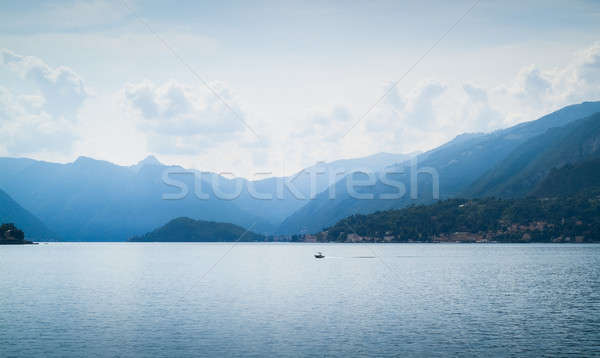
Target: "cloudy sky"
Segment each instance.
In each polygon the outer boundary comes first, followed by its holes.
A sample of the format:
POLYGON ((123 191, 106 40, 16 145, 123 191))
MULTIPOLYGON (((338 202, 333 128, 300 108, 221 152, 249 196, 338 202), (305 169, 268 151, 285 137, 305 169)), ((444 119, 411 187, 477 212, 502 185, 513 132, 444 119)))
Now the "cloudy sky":
POLYGON ((316 162, 361 156, 383 151, 397 153, 431 149, 464 132, 489 131, 533 119, 568 104, 600 99, 600 1, 410 1, 203 2, 191 1, 92 0, 88 1, 24 1, 0 3, 0 156, 16 156, 67 162, 84 155, 129 166, 151 153, 165 163, 250 177, 256 172, 291 173, 316 162))

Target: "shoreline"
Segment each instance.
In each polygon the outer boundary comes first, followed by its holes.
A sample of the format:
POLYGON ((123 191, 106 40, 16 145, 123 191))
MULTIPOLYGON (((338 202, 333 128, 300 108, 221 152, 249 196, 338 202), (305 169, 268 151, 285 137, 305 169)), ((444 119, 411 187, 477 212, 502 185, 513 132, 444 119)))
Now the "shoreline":
POLYGON ((14 240, 0 240, 0 245, 38 245, 39 243, 26 240, 24 240, 20 242, 14 242, 14 240))
MULTIPOLYGON (((238 245, 245 244, 344 244, 351 245, 356 244, 360 245, 369 244, 425 244, 439 245, 441 244, 460 245, 464 244, 489 245, 526 245, 530 244, 561 245, 577 245, 600 244, 600 241, 577 243, 579 242, 337 242, 333 241, 329 242, 303 242, 281 241, 242 241, 238 242, 232 241, 40 241, 29 243, 34 245, 55 243, 60 244, 121 244, 125 243, 130 244, 234 244, 238 245)), ((16 244, 7 244, 11 246, 16 244)))

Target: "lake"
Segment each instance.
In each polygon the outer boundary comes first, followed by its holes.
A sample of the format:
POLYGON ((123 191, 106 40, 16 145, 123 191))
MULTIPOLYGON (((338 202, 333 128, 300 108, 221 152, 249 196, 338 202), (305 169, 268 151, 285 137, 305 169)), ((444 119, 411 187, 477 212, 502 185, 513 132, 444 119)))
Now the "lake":
POLYGON ((138 243, 54 243, 31 246, 0 246, 0 357, 75 357, 88 356, 117 357, 278 356, 434 356, 438 355, 483 356, 565 356, 600 355, 600 245, 550 244, 545 245, 459 244, 304 244, 138 243), (320 250, 328 257, 318 260, 312 255, 320 250))

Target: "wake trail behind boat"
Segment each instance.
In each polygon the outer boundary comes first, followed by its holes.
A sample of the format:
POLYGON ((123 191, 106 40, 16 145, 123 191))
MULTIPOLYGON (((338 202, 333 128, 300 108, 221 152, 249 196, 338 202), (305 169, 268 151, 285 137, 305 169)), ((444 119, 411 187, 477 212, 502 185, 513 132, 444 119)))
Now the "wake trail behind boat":
POLYGON ((348 259, 359 258, 361 259, 366 258, 376 258, 376 256, 355 256, 349 257, 331 256, 325 256, 324 259, 348 259))

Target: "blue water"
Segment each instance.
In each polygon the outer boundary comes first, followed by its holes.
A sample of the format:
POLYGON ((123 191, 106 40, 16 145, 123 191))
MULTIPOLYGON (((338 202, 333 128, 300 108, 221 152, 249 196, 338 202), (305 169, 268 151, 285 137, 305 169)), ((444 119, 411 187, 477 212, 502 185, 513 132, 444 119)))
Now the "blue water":
POLYGON ((239 244, 231 248, 231 244, 53 243, 43 246, 0 246, 0 356, 5 357, 139 357, 256 356, 438 356, 600 356, 600 245, 366 244, 239 244), (323 251, 328 257, 319 261, 311 256, 315 251, 323 251))

